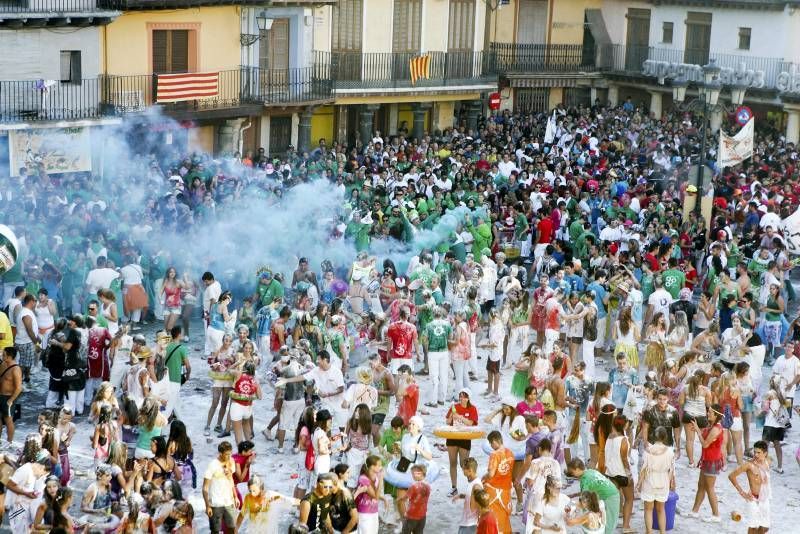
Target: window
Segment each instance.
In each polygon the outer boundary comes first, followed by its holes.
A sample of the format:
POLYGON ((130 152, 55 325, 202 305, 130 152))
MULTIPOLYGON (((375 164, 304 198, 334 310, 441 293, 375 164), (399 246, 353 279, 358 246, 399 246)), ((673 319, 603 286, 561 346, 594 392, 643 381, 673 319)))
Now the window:
POLYGON ((62 50, 60 53, 60 80, 62 83, 81 84, 81 52, 79 51, 62 50))
POLYGON ((738 48, 741 50, 750 50, 751 38, 751 28, 747 27, 740 27, 738 36, 739 40, 738 48))
POLYGON ((183 73, 189 72, 189 44, 190 30, 153 30, 152 41, 153 63, 153 73, 158 74, 183 73))
POLYGON ((474 47, 475 21, 475 4, 474 0, 450 0, 449 13, 449 22, 448 47, 449 51, 472 51, 474 47))
POLYGON ((363 4, 362 0, 340 0, 333 8, 332 27, 333 31, 332 40, 332 49, 334 52, 351 51, 361 52, 362 44, 362 26, 363 4))
POLYGON ((270 30, 260 30, 259 51, 259 64, 260 68, 270 70, 285 70, 289 68, 289 18, 277 18, 273 20, 270 30))
POLYGON ((662 43, 667 44, 671 44, 673 41, 673 22, 663 22, 662 31, 662 43))
POLYGON ((422 0, 394 0, 393 23, 393 52, 411 52, 416 53, 420 51, 421 45, 421 29, 422 7, 422 0))
POLYGON ((688 12, 686 22, 686 40, 684 58, 684 62, 688 64, 700 65, 704 65, 709 61, 709 56, 712 16, 712 13, 694 12, 688 12))

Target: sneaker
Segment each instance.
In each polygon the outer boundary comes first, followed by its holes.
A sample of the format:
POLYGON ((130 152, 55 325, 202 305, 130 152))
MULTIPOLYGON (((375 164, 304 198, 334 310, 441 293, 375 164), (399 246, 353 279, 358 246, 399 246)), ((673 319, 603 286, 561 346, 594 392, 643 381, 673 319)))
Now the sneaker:
POLYGON ((205 427, 204 432, 204 436, 208 437, 209 436, 211 435, 211 432, 209 427, 205 427))
POLYGON ((434 402, 427 402, 423 404, 428 407, 433 408, 437 407, 437 404, 434 402))
POLYGON ((231 436, 231 432, 227 430, 221 432, 216 436, 219 438, 224 438, 229 437, 231 436))
POLYGON ((275 440, 274 439, 271 430, 267 428, 265 428, 262 432, 262 434, 266 440, 271 441, 275 440))
POLYGON ((783 468, 779 468, 775 467, 777 468, 773 468, 774 471, 779 474, 784 474, 784 472, 783 468))
POLYGON ((443 401, 438 401, 438 406, 444 406, 445 404, 445 402, 443 401))
POLYGON ((223 430, 222 426, 218 424, 214 428, 214 432, 219 433, 221 433, 223 430))
POLYGON ((691 509, 684 509, 686 510, 681 510, 679 511, 680 515, 691 518, 698 518, 700 517, 698 512, 695 512, 691 509))
POLYGON ((273 453, 282 455, 284 452, 283 448, 281 447, 277 447, 273 449, 273 453))
POLYGON ((453 487, 448 494, 448 497, 452 498, 453 497, 458 494, 458 492, 457 488, 453 487))
POLYGON ((712 523, 720 523, 721 521, 721 516, 717 515, 713 515, 703 518, 704 523, 705 522, 712 523))

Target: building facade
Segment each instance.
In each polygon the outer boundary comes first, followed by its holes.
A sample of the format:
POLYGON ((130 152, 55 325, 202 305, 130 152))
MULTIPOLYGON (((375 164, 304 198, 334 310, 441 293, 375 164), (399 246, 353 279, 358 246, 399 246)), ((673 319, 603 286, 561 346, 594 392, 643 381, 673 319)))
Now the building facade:
POLYGON ((179 143, 179 148, 217 153, 258 149, 277 155, 292 145, 309 150, 322 138, 352 144, 380 133, 403 131, 416 137, 458 125, 474 128, 491 92, 500 91, 502 108, 541 112, 557 105, 587 105, 597 100, 616 104, 627 99, 657 115, 672 106, 672 82, 679 77, 697 78, 701 66, 712 60, 721 68, 724 83, 746 87, 745 102, 760 121, 770 121, 796 143, 800 134, 800 0, 338 0, 288 0, 279 2, 214 0, 35 0, 0 5, 0 48, 14 52, 0 56, 0 167, 18 165, 22 149, 35 145, 45 132, 60 130, 84 139, 82 146, 96 146, 94 129, 156 112, 175 120, 164 122, 164 142, 179 143), (174 74, 212 75, 216 83, 212 94, 176 101, 158 95, 174 74))
MULTIPOLYGON (((672 105, 672 81, 682 76, 695 82, 702 66, 713 60, 722 70, 721 79, 724 84, 746 87, 744 104, 751 109, 759 121, 767 121, 784 130, 788 139, 796 143, 800 137, 800 110, 797 105, 800 94, 800 2, 795 0, 646 0, 511 0, 499 2, 491 17, 487 31, 490 47, 495 53, 504 108, 541 111, 562 103, 566 105, 588 104, 596 99, 616 105, 626 99, 658 116, 672 105)), ((721 114, 711 119, 716 128, 722 121, 721 114)), ((730 94, 723 93, 722 99, 730 101, 730 94)))
POLYGON ((333 81, 335 97, 334 104, 317 108, 312 118, 311 135, 315 143, 322 138, 349 143, 371 139, 376 132, 406 131, 415 136, 451 127, 458 123, 475 128, 487 94, 496 90, 497 80, 491 54, 483 46, 488 4, 483 0, 340 0, 334 4, 315 9, 313 18, 315 62, 330 67, 329 76, 333 81), (411 81, 411 65, 416 58, 426 62, 425 76, 411 81))

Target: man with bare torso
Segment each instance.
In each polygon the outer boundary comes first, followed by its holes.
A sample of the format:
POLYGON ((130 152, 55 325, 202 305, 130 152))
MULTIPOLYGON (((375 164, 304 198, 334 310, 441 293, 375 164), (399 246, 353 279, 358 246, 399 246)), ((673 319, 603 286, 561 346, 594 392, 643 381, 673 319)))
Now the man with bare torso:
POLYGON ((765 534, 770 528, 770 499, 771 495, 770 480, 770 467, 768 457, 768 444, 764 441, 758 441, 754 444, 753 453, 753 459, 746 461, 729 474, 729 479, 738 492, 747 502, 748 516, 747 520, 748 528, 748 534, 765 534), (746 474, 749 486, 749 491, 745 491, 738 483, 738 478, 742 473, 746 474))
MULTIPOLYGON (((14 403, 22 391, 22 370, 16 361, 17 351, 15 347, 7 347, 3 349, 2 362, 0 362, 0 414, 2 414, 2 425, 6 427, 8 442, 12 442, 14 435, 14 424, 12 416, 14 403)), ((0 439, 2 434, 2 427, 0 427, 0 439)))

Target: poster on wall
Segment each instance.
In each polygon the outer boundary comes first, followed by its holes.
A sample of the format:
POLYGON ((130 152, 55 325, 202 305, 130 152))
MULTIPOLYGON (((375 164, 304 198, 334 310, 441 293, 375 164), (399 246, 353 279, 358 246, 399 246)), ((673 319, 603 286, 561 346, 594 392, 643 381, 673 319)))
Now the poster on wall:
POLYGON ((12 176, 18 176, 20 167, 27 167, 29 172, 43 164, 45 172, 52 174, 92 171, 91 154, 91 141, 89 128, 48 128, 9 131, 9 169, 12 176))

